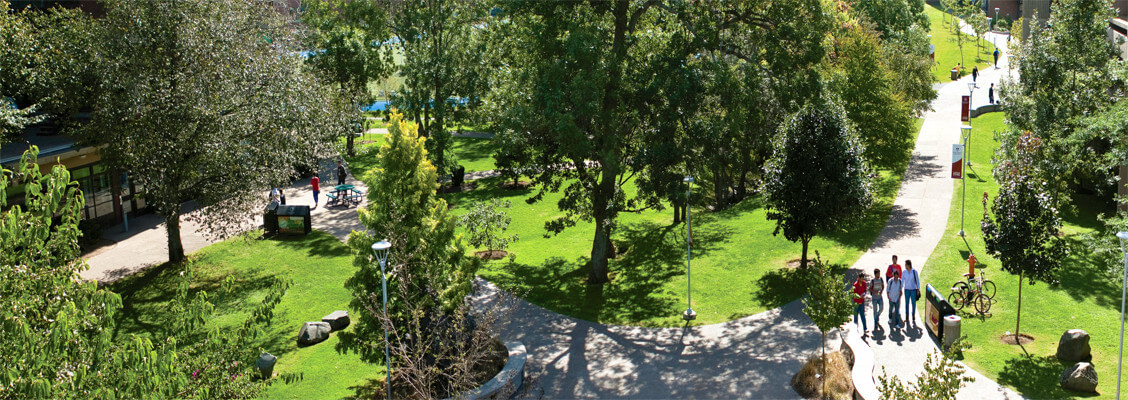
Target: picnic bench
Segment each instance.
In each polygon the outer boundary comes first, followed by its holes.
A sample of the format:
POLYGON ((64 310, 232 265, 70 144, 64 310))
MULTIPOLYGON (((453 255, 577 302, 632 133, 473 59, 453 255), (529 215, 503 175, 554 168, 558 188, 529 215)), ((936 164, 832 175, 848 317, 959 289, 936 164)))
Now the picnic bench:
POLYGON ((325 194, 329 199, 328 205, 359 205, 365 194, 356 189, 354 185, 345 185, 338 185, 334 187, 334 192, 325 194))

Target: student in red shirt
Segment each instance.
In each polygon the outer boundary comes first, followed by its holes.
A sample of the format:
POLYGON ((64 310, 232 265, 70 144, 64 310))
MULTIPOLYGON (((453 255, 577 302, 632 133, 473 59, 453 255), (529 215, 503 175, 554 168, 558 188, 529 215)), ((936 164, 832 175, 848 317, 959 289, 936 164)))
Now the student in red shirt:
POLYGON ((318 204, 319 194, 320 191, 319 186, 319 177, 315 174, 311 179, 310 183, 312 187, 312 190, 314 202, 314 208, 316 208, 318 204))
POLYGON ((893 278, 895 272, 899 274, 902 270, 902 266, 898 264, 898 256, 893 254, 892 259, 892 263, 888 267, 885 274, 887 282, 893 278))
POLYGON ((857 325, 859 318, 863 327, 862 336, 864 336, 868 330, 866 323, 865 310, 865 296, 867 289, 867 285, 865 279, 865 275, 863 272, 859 272, 856 280, 853 284, 853 300, 855 305, 854 321, 857 325))

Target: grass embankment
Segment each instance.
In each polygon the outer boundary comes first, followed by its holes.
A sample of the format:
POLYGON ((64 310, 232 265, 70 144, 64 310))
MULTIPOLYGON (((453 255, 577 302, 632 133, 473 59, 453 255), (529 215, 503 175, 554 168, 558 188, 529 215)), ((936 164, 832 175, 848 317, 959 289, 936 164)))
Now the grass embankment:
POLYGON ((1021 333, 1032 335, 1035 341, 1022 347, 1001 343, 1000 336, 1015 331, 1019 278, 1001 270, 999 262, 985 253, 980 223, 983 215, 982 195, 986 191, 993 199, 998 192, 998 184, 993 180, 991 158, 998 145, 992 132, 1004 130, 1003 113, 991 113, 972 120, 973 132, 969 159, 975 165, 968 171, 966 210, 964 228, 968 245, 956 234, 960 231, 961 182, 957 180, 946 233, 924 268, 923 279, 946 296, 951 286, 967 269, 965 261, 970 247, 981 264, 986 266, 986 276, 996 283, 998 291, 989 317, 981 318, 964 313, 962 332, 968 336, 972 348, 963 354, 965 362, 973 368, 1031 398, 1056 398, 1083 397, 1082 393, 1065 392, 1057 383, 1067 365, 1053 358, 1061 334, 1069 329, 1080 328, 1090 332, 1093 359, 1099 378, 1101 398, 1115 394, 1120 282, 1103 274, 1109 266, 1099 265, 1081 248, 1078 234, 1099 229, 1096 213, 1112 211, 1112 203, 1087 196, 1075 195, 1075 211, 1063 210, 1064 233, 1074 248, 1059 274, 1060 284, 1050 285, 1043 282, 1024 286, 1022 296, 1021 333))
MULTIPOLYGON (((501 179, 479 180, 477 189, 445 196, 454 205, 453 214, 464 213, 469 202, 496 198, 511 201, 509 234, 516 233, 521 239, 509 247, 516 261, 500 260, 489 262, 480 272, 483 277, 538 305, 569 316, 602 323, 650 326, 682 326, 681 313, 687 305, 685 224, 672 224, 672 210, 620 214, 614 239, 621 253, 611 264, 611 283, 599 289, 585 285, 594 227, 590 222, 581 222, 556 236, 545 237, 544 222, 563 215, 557 206, 561 193, 548 194, 542 201, 529 205, 525 200, 536 194, 536 189, 513 190, 500 188, 501 179)), ((800 272, 784 267, 785 263, 800 256, 801 246, 773 234, 774 221, 768 221, 760 198, 752 197, 724 211, 709 212, 696 208, 691 210, 694 236, 692 267, 693 307, 699 316, 694 325, 723 322, 778 307, 798 298, 806 288, 800 272)), ((882 172, 876 184, 877 205, 853 228, 818 236, 810 243, 810 257, 817 251, 829 262, 851 264, 870 246, 887 221, 904 171, 882 172)), ((635 188, 629 183, 624 190, 633 195, 635 188)), ((694 187, 699 194, 704 188, 694 187)))
POLYGON ((980 44, 978 52, 976 44, 977 39, 971 35, 963 34, 963 51, 961 52, 951 28, 954 18, 930 5, 927 5, 925 11, 929 19, 932 37, 931 42, 935 47, 935 63, 933 67, 933 74, 939 83, 951 82, 950 71, 958 63, 964 67, 960 75, 962 76, 970 74, 973 66, 977 65, 982 70, 993 65, 993 53, 996 46, 985 40, 978 40, 980 44))
MULTIPOLYGON (((191 256, 195 278, 192 291, 206 291, 215 300, 214 326, 231 330, 243 322, 253 307, 261 301, 274 277, 290 278, 293 283, 275 310, 272 324, 266 328, 258 345, 279 358, 274 372, 294 379, 276 378, 263 394, 265 398, 290 399, 339 398, 357 395, 357 387, 384 380, 384 366, 363 362, 356 353, 341 354, 335 348, 339 341, 337 332, 332 333, 327 341, 312 346, 300 347, 296 344, 297 333, 304 322, 318 320, 335 310, 347 310, 352 294, 342 286, 344 281, 354 273, 351 254, 342 242, 327 233, 315 231, 307 237, 279 239, 252 239, 236 238, 212 245, 191 256), (224 293, 221 282, 229 277, 235 280, 231 290, 224 293)), ((164 332, 170 298, 175 294, 181 268, 159 266, 149 272, 126 278, 112 285, 111 289, 123 296, 125 308, 119 321, 122 338, 131 333, 143 335, 164 332)), ((248 237, 256 237, 262 231, 254 231, 248 237)))

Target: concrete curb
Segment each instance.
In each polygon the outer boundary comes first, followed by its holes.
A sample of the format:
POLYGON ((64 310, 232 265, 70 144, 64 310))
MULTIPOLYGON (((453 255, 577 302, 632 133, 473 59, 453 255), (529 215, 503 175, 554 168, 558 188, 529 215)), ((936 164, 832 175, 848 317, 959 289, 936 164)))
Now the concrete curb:
POLYGON ((509 354, 508 360, 502 370, 493 378, 481 386, 456 397, 456 399, 510 399, 521 387, 524 379, 527 356, 525 345, 519 341, 505 343, 509 354))
POLYGON ((873 374, 875 366, 874 354, 871 348, 854 331, 844 335, 844 339, 840 349, 846 354, 851 368, 851 378, 854 388, 853 400, 880 400, 881 395, 876 386, 873 374))

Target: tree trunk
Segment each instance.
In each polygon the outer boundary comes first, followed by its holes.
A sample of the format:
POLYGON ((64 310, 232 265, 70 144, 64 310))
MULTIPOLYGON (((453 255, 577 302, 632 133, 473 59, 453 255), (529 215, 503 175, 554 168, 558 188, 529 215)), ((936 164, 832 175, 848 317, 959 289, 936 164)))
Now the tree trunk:
POLYGON ((826 393, 825 383, 827 379, 827 372, 826 372, 828 360, 827 359, 825 350, 826 334, 825 332, 820 332, 822 336, 821 346, 822 356, 822 373, 820 381, 821 385, 821 392, 822 398, 827 398, 826 393))
POLYGON ((673 208, 673 223, 678 225, 681 221, 681 208, 678 204, 674 204, 672 208, 673 208))
POLYGON ((607 218, 603 216, 597 216, 595 219, 596 226, 591 254, 591 263, 588 278, 588 284, 602 284, 609 281, 608 274, 608 256, 610 231, 607 218))
POLYGON ((171 215, 166 217, 166 230, 168 238, 169 261, 173 263, 182 262, 185 256, 180 232, 179 219, 179 213, 174 213, 171 215))
POLYGON ((1019 279, 1019 283, 1018 298, 1016 314, 1016 328, 1014 334, 1014 339, 1016 343, 1021 346, 1020 338, 1019 333, 1021 314, 1022 293, 1023 279, 1023 273, 1020 272, 1019 279))
POLYGON ((801 268, 807 268, 808 252, 808 248, 809 242, 812 238, 806 237, 801 238, 802 246, 801 264, 800 265, 801 268))
POLYGON ((346 140, 347 144, 347 153, 349 157, 355 157, 356 153, 354 143, 354 133, 350 131, 346 132, 347 136, 346 140))

